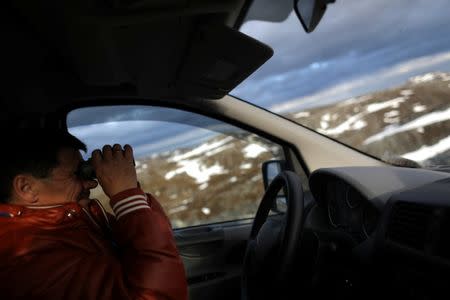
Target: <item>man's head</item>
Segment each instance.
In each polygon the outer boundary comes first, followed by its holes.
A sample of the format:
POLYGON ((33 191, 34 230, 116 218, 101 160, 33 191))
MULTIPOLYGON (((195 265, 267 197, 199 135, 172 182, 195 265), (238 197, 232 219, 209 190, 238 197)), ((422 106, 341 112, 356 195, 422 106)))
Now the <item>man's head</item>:
POLYGON ((89 190, 97 185, 96 181, 88 180, 82 180, 75 174, 82 159, 79 150, 86 151, 86 146, 79 140, 67 132, 62 130, 38 129, 20 129, 7 133, 9 148, 1 158, 2 162, 0 169, 0 202, 6 202, 23 205, 51 205, 77 201, 89 196, 89 190))

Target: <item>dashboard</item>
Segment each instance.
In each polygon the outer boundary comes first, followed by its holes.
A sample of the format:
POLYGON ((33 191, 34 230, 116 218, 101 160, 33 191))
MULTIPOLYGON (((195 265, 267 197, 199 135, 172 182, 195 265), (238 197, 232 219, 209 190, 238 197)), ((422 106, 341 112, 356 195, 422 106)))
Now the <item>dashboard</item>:
MULTIPOLYGON (((312 231, 317 238, 317 252, 326 263, 321 264, 325 270, 318 272, 322 274, 335 274, 330 278, 324 275, 335 284, 344 278, 343 289, 347 289, 349 284, 355 286, 360 282, 360 290, 364 291, 371 288, 374 282, 383 287, 379 292, 394 290, 397 296, 402 297, 406 294, 419 295, 416 299, 435 299, 436 295, 447 288, 450 277, 450 184, 450 173, 430 170, 389 166, 387 167, 357 167, 327 168, 314 171, 310 177, 310 189, 316 203, 305 217, 305 229, 312 231), (367 281, 361 284, 362 277, 367 281), (327 249, 320 249, 321 245, 327 249)), ((386 296, 374 293, 374 299, 386 296)), ((329 281, 325 286, 331 286, 329 281)))
POLYGON ((318 170, 312 173, 310 179, 310 188, 321 214, 325 216, 326 221, 316 225, 324 229, 328 227, 350 234, 357 242, 362 242, 369 237, 374 235, 377 228, 380 224, 382 215, 385 211, 391 198, 398 193, 412 189, 450 177, 448 173, 417 169, 397 167, 344 167, 342 168, 327 168, 318 170))
POLYGON ((326 208, 328 219, 331 226, 336 229, 344 231, 353 237, 356 241, 361 242, 372 234, 377 224, 380 213, 361 193, 348 183, 340 179, 335 178, 328 180, 325 186, 326 208))

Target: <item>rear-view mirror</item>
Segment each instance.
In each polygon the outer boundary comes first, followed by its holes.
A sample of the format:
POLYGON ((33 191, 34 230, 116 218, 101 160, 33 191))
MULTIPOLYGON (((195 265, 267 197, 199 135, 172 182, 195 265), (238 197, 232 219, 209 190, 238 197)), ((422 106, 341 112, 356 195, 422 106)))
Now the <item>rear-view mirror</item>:
POLYGON ((307 33, 311 33, 317 26, 321 20, 326 10, 328 4, 336 2, 333 0, 294 0, 294 10, 302 25, 304 29, 307 33))

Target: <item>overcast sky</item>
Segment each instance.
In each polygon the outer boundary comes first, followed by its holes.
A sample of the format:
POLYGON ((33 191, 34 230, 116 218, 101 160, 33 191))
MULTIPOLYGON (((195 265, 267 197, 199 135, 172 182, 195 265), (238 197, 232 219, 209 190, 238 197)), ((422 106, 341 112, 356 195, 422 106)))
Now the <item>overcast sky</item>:
POLYGON ((400 84, 413 75, 431 71, 450 71, 450 59, 447 54, 450 50, 450 28, 449 24, 450 0, 337 0, 334 4, 330 5, 322 21, 313 33, 308 34, 304 32, 295 14, 291 13, 285 21, 280 23, 256 21, 245 22, 241 31, 271 46, 274 50, 275 54, 268 62, 235 89, 232 94, 264 107, 276 109, 283 102, 296 99, 298 105, 302 103, 301 97, 309 96, 328 90, 335 91, 326 97, 318 98, 312 104, 309 97, 304 98, 305 103, 317 105, 359 94, 400 84), (358 81, 357 88, 349 91, 348 85, 354 81, 358 81), (393 75, 390 69, 395 67, 404 70, 393 75), (345 90, 345 93, 337 93, 336 90, 345 90), (366 78, 365 82, 361 82, 361 78, 366 78), (430 66, 423 62, 430 61, 430 66), (344 84, 344 89, 338 87, 344 84), (384 76, 387 72, 391 76, 384 76))

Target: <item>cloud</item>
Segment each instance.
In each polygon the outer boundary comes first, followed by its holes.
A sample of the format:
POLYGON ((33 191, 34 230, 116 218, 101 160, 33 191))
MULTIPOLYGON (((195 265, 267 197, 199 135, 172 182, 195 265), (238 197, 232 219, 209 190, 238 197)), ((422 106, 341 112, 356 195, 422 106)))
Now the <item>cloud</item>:
POLYGON ((450 50, 450 29, 447 25, 450 2, 443 0, 430 1, 426 0, 399 0, 395 1, 385 0, 369 1, 348 0, 337 2, 329 6, 322 22, 312 34, 305 34, 295 14, 291 13, 287 20, 281 23, 250 21, 243 24, 241 31, 273 47, 275 54, 269 61, 232 91, 233 95, 265 107, 301 96, 306 96, 336 85, 408 60, 450 50))
POLYGON ((443 68, 450 71, 450 51, 446 52, 422 57, 403 62, 381 70, 377 72, 371 73, 330 87, 311 94, 305 97, 296 98, 271 106, 270 110, 279 113, 297 111, 314 107, 331 104, 337 101, 347 99, 381 89, 388 86, 392 87, 403 83, 414 74, 428 72, 443 68))

